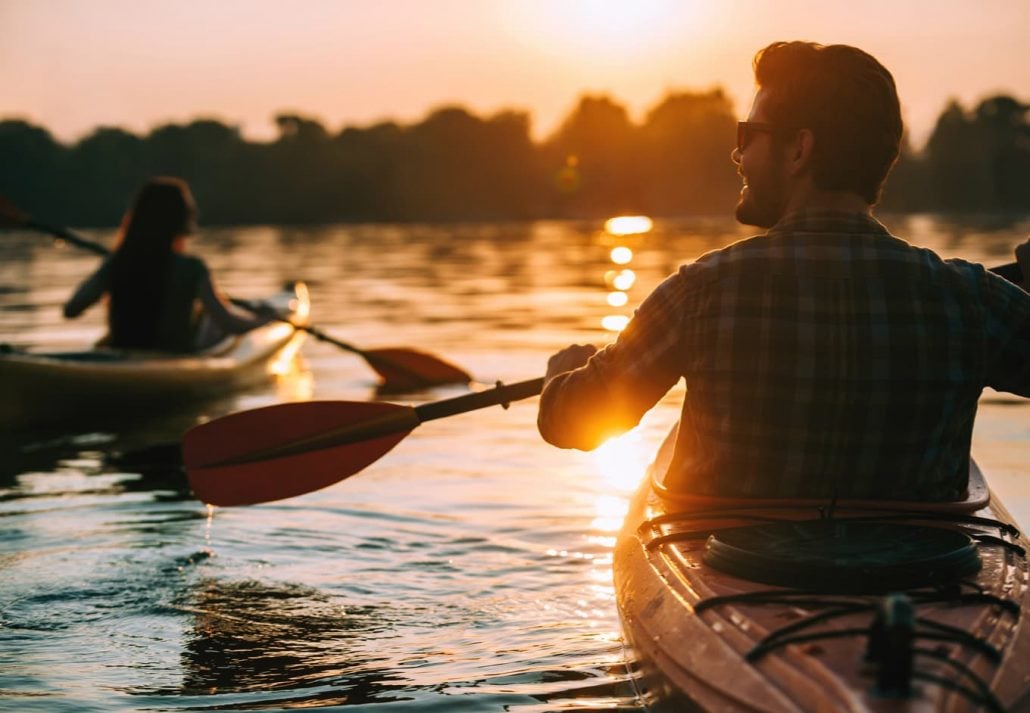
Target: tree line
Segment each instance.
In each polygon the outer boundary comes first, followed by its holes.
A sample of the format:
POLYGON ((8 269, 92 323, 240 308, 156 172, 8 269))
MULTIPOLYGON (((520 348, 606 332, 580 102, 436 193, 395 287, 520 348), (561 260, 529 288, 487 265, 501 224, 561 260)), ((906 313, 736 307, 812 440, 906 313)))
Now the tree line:
MULTIPOLYGON (((509 220, 574 217, 603 217, 627 212, 661 216, 731 213, 741 184, 728 157, 735 141, 736 118, 732 103, 722 89, 668 94, 636 124, 622 105, 608 96, 583 96, 553 134, 538 143, 532 139, 529 113, 509 110, 481 118, 459 106, 441 107, 410 126, 389 122, 331 132, 317 120, 295 114, 276 116, 278 137, 268 142, 247 141, 236 127, 211 119, 159 126, 142 137, 120 128, 102 127, 72 145, 56 141, 46 128, 20 119, 0 120, 0 192, 31 213, 51 221, 80 226, 115 226, 134 192, 151 175, 174 175, 186 179, 194 189, 204 224, 294 224, 375 221, 509 220)), ((969 111, 953 100, 942 112, 925 148, 917 153, 907 143, 885 192, 885 210, 1030 213, 1030 106, 1006 95, 989 97, 969 111)))

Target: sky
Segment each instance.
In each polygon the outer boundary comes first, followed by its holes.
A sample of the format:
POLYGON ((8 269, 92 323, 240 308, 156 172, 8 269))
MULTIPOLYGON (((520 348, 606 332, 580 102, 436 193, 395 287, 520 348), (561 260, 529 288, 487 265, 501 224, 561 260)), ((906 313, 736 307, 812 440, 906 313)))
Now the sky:
POLYGON ((0 118, 23 118, 45 126, 61 141, 75 141, 99 126, 120 126, 141 134, 165 123, 212 117, 237 127, 253 141, 275 137, 274 115, 288 111, 317 119, 332 131, 387 120, 415 123, 436 107, 458 104, 483 117, 508 108, 530 112, 535 139, 551 133, 584 93, 605 94, 626 106, 637 122, 669 92, 725 88, 741 116, 747 114, 753 89, 751 61, 755 51, 772 41, 796 39, 857 45, 880 59, 894 74, 914 144, 921 147, 946 102, 953 97, 969 108, 984 97, 1004 91, 1030 103, 1030 0, 604 0, 0 0, 0 118))

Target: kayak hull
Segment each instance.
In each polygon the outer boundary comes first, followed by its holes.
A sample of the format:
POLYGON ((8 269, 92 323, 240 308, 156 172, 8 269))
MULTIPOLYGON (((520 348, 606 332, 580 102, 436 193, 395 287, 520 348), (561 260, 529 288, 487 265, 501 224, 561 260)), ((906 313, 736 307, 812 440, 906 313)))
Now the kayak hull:
POLYGON ((946 588, 908 591, 915 603, 916 629, 912 684, 907 694, 882 689, 866 656, 875 612, 884 600, 883 594, 830 594, 757 583, 713 568, 705 557, 707 533, 748 524, 753 516, 795 520, 817 520, 821 514, 809 503, 781 503, 766 509, 728 500, 721 509, 712 497, 688 504, 661 497, 652 476, 663 471, 661 456, 633 500, 614 554, 615 589, 640 700, 652 711, 758 711, 799 713, 805 711, 890 712, 991 710, 994 704, 1011 711, 1030 710, 1030 634, 1025 616, 1030 600, 1026 539, 1015 531, 1013 517, 982 488, 982 476, 974 464, 968 502, 911 513, 912 504, 837 503, 834 518, 879 517, 989 536, 977 545, 982 567, 956 592, 946 588), (958 521, 969 516, 988 518, 1013 527, 1009 530, 958 521), (970 632, 970 640, 962 640, 954 631, 970 632), (990 597, 974 596, 977 587, 990 597))
MULTIPOLYGON (((0 355, 0 427, 6 430, 51 426, 71 421, 100 417, 133 417, 208 399, 266 380, 294 355, 300 346, 304 333, 281 321, 274 321, 244 334, 229 336, 202 352, 186 355, 122 351, 99 348, 87 351, 42 353, 16 352, 0 355)), ((306 324, 310 307, 308 292, 304 283, 296 283, 263 301, 298 324, 306 324)))

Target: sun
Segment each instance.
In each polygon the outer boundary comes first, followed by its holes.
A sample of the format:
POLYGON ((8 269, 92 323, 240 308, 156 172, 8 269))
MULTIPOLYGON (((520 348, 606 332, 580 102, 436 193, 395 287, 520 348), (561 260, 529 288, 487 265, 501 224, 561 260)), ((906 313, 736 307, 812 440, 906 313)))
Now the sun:
POLYGON ((670 39, 670 27, 683 21, 685 14, 691 13, 697 4, 684 0, 552 0, 548 2, 512 2, 505 5, 511 21, 537 45, 556 53, 587 53, 597 57, 604 53, 622 53, 648 51, 670 39))

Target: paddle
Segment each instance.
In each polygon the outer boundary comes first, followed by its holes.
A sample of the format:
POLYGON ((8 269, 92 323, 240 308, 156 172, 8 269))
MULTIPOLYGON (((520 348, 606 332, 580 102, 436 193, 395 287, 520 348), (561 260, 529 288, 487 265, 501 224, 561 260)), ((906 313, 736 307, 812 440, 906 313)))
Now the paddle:
POLYGON ((528 398, 541 393, 544 379, 539 378, 413 407, 381 402, 318 401, 286 403, 235 413, 192 428, 183 436, 183 460, 194 495, 205 503, 227 506, 253 504, 296 496, 330 485, 357 473, 383 456, 423 422, 528 398))
POLYGON ((23 228, 51 235, 58 239, 103 256, 110 254, 109 249, 98 243, 79 236, 64 228, 49 225, 38 222, 22 211, 5 197, 0 194, 0 227, 23 228))
MULTIPOLYGON (((364 350, 335 338, 315 326, 295 324, 284 315, 276 314, 275 318, 310 334, 315 338, 362 357, 381 378, 383 388, 388 391, 401 391, 436 385, 460 383, 467 384, 472 380, 471 375, 459 367, 424 351, 408 348, 398 347, 364 350)), ((78 235, 66 229, 38 222, 0 194, 0 227, 14 227, 32 230, 49 235, 99 255, 105 256, 110 254, 110 250, 101 244, 78 235)), ((233 303, 253 312, 267 313, 267 306, 258 301, 232 299, 233 303)))

